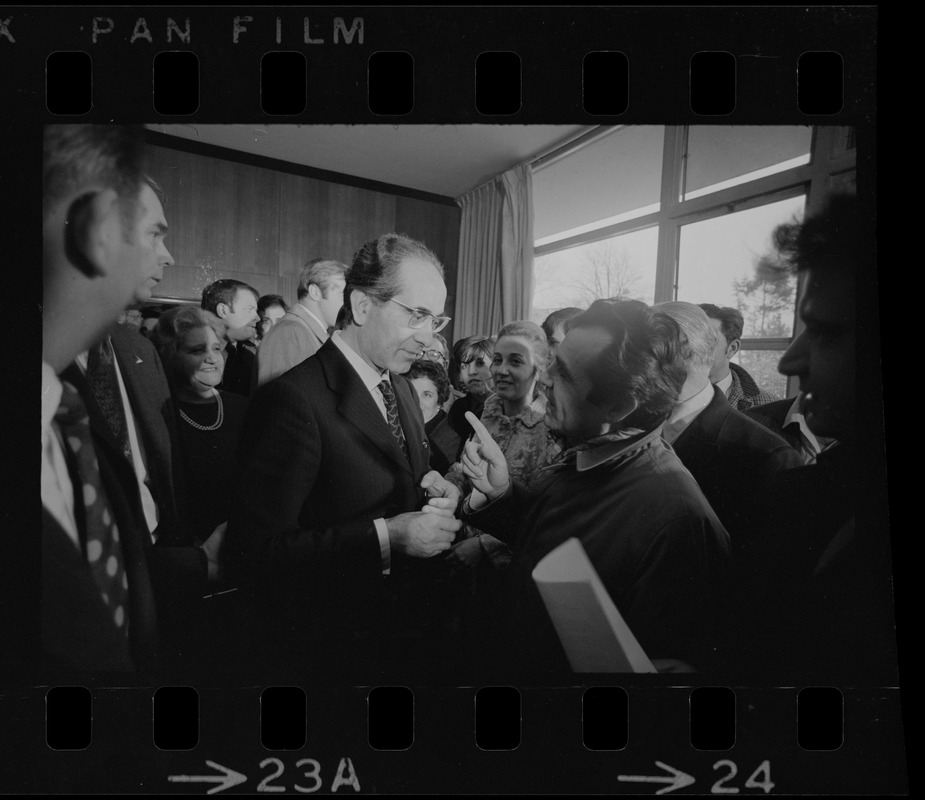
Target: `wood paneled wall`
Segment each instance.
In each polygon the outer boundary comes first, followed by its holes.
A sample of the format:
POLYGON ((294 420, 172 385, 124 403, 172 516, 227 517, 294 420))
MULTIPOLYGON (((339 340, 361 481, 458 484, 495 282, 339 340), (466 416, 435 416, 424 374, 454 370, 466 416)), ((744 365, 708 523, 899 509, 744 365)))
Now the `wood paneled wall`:
MULTIPOLYGON (((363 243, 392 230, 425 242, 445 265, 448 296, 446 314, 454 315, 458 245, 461 211, 456 206, 311 178, 155 145, 148 148, 148 171, 166 192, 165 212, 169 227, 167 245, 177 264, 166 270, 156 296, 198 300, 205 285, 219 278, 235 278, 253 285, 261 294, 276 293, 295 303, 298 275, 305 261, 318 257, 332 257, 349 264, 353 255, 363 243)), ((444 333, 452 344, 452 325, 444 333)))

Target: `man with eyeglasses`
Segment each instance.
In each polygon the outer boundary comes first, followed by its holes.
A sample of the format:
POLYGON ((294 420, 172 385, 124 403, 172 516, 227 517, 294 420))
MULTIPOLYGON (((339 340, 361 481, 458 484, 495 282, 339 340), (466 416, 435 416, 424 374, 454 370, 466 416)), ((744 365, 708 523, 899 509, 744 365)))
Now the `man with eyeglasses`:
POLYGON ((425 654, 423 635, 433 595, 421 581, 423 560, 448 550, 461 523, 453 517, 458 498, 456 490, 430 469, 428 443, 414 389, 402 375, 433 344, 433 335, 450 321, 442 315, 446 297, 442 264, 425 245, 400 235, 387 234, 361 247, 345 277, 345 324, 315 354, 257 392, 241 441, 242 467, 232 504, 226 547, 231 564, 249 573, 264 616, 258 648, 270 665, 325 676, 408 674, 425 654))

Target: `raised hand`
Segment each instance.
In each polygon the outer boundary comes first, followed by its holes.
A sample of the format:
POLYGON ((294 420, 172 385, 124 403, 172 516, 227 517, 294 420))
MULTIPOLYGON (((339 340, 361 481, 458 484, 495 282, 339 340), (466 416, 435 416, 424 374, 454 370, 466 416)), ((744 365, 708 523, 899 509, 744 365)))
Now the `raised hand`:
POLYGON ((475 430, 476 436, 465 443, 461 458, 464 473, 471 481, 474 487, 481 492, 490 500, 501 496, 506 492, 510 484, 508 467, 503 453, 479 419, 471 412, 466 412, 466 418, 475 430))

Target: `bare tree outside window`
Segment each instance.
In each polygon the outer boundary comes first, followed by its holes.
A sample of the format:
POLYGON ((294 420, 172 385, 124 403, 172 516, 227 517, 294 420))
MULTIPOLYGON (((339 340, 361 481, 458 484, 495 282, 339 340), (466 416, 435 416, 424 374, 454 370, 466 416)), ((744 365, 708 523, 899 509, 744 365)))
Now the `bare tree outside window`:
POLYGON ((612 239, 595 243, 585 250, 584 257, 587 268, 582 276, 573 282, 573 287, 578 291, 583 303, 588 306, 598 299, 642 299, 638 290, 642 275, 633 265, 624 247, 612 239))

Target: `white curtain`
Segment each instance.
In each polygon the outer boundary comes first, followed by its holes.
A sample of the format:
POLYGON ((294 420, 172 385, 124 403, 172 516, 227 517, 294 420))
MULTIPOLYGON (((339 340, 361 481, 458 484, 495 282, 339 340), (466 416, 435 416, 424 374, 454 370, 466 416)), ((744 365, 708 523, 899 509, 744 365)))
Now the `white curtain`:
POLYGON ((528 164, 510 170, 457 200, 462 210, 455 314, 454 337, 458 339, 474 334, 495 335, 502 325, 516 320, 529 319, 533 293, 533 231, 532 170, 528 164))

